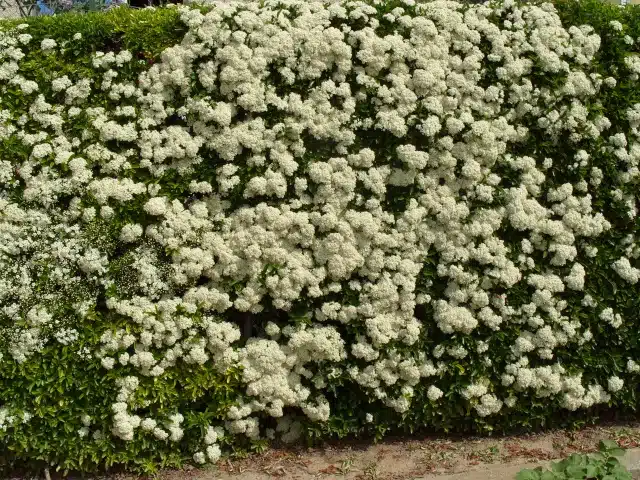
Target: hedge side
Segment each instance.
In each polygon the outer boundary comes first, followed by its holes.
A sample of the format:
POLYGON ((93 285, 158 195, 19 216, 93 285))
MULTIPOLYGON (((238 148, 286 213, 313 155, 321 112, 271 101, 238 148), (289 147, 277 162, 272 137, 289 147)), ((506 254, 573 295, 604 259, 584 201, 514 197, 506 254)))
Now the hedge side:
POLYGON ((222 454, 264 448, 272 438, 286 441, 418 431, 499 432, 581 424, 605 412, 630 413, 636 410, 640 368, 638 170, 640 158, 640 10, 588 1, 533 5, 403 1, 326 3, 268 0, 264 2, 68 15, 0 23, 0 458, 5 469, 25 465, 87 471, 119 464, 142 471, 191 462, 215 462, 222 454))

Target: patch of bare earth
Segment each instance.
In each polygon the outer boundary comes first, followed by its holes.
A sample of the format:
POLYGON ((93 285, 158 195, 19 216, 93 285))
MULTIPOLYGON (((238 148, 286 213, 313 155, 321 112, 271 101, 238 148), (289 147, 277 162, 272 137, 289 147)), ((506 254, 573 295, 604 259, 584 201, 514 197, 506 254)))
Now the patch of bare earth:
MULTIPOLYGON (((564 458, 573 453, 587 453, 596 451, 600 440, 607 439, 615 440, 623 448, 640 448, 640 423, 626 426, 615 425, 592 427, 577 431, 557 431, 532 435, 485 438, 462 437, 458 438, 430 438, 390 441, 375 445, 367 444, 341 444, 309 449, 305 448, 274 449, 242 459, 228 459, 220 461, 217 466, 200 469, 191 468, 178 471, 163 471, 155 478, 159 480, 263 480, 280 478, 289 480, 330 479, 361 480, 407 480, 442 474, 460 474, 465 480, 486 478, 482 476, 482 468, 489 464, 501 464, 517 472, 520 466, 532 466, 542 461, 564 458)), ((143 480, 143 477, 117 476, 107 480, 143 480)), ((502 476, 501 480, 510 480, 502 476)))

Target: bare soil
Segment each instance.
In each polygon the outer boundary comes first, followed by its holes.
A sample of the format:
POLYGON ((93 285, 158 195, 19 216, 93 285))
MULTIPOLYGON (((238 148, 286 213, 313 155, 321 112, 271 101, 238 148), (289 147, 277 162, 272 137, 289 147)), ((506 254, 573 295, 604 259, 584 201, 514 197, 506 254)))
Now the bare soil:
MULTIPOLYGON (((573 453, 587 453, 596 451, 600 440, 605 439, 616 440, 621 447, 629 449, 640 447, 640 423, 591 427, 576 431, 556 431, 533 435, 484 438, 463 437, 459 438, 440 437, 389 441, 377 444, 341 444, 309 449, 304 448, 274 449, 242 459, 224 459, 216 466, 200 469, 187 469, 179 471, 163 471, 156 478, 160 480, 263 480, 280 478, 289 480, 334 479, 357 480, 407 480, 430 478, 450 473, 451 478, 488 480, 487 474, 480 472, 490 464, 499 464, 505 467, 501 471, 509 474, 500 476, 500 480, 509 480, 521 468, 537 465, 544 461, 563 458, 573 453)), ((107 480, 142 480, 142 477, 116 476, 107 480)))

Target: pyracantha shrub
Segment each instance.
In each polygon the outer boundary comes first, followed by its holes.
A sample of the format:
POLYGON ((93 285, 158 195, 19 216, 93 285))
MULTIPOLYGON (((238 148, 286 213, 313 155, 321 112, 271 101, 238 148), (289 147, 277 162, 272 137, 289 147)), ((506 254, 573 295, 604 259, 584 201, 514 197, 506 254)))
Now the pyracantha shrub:
POLYGON ((593 418, 598 408, 635 409, 640 358, 639 299, 640 60, 638 11, 591 3, 469 5, 456 2, 270 0, 53 17, 0 24, 0 439, 4 460, 45 462, 70 470, 125 463, 143 470, 185 462, 216 462, 226 449, 263 446, 268 441, 431 429, 487 432, 593 418))

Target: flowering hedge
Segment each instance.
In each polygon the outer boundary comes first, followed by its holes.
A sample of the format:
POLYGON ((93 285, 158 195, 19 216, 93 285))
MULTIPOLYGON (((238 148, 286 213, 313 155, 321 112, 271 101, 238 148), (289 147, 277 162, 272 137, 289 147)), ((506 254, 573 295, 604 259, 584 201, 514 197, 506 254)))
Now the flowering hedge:
POLYGON ((637 405, 640 353, 640 251, 638 218, 640 142, 640 11, 587 1, 520 6, 510 1, 476 6, 449 1, 376 0, 318 3, 299 0, 266 1, 262 4, 246 2, 61 16, 0 23, 0 456, 5 466, 46 463, 65 469, 87 470, 117 464, 148 471, 160 466, 217 461, 221 453, 263 447, 270 438, 284 441, 427 430, 489 432, 567 424, 592 419, 602 410, 632 411, 637 405))

